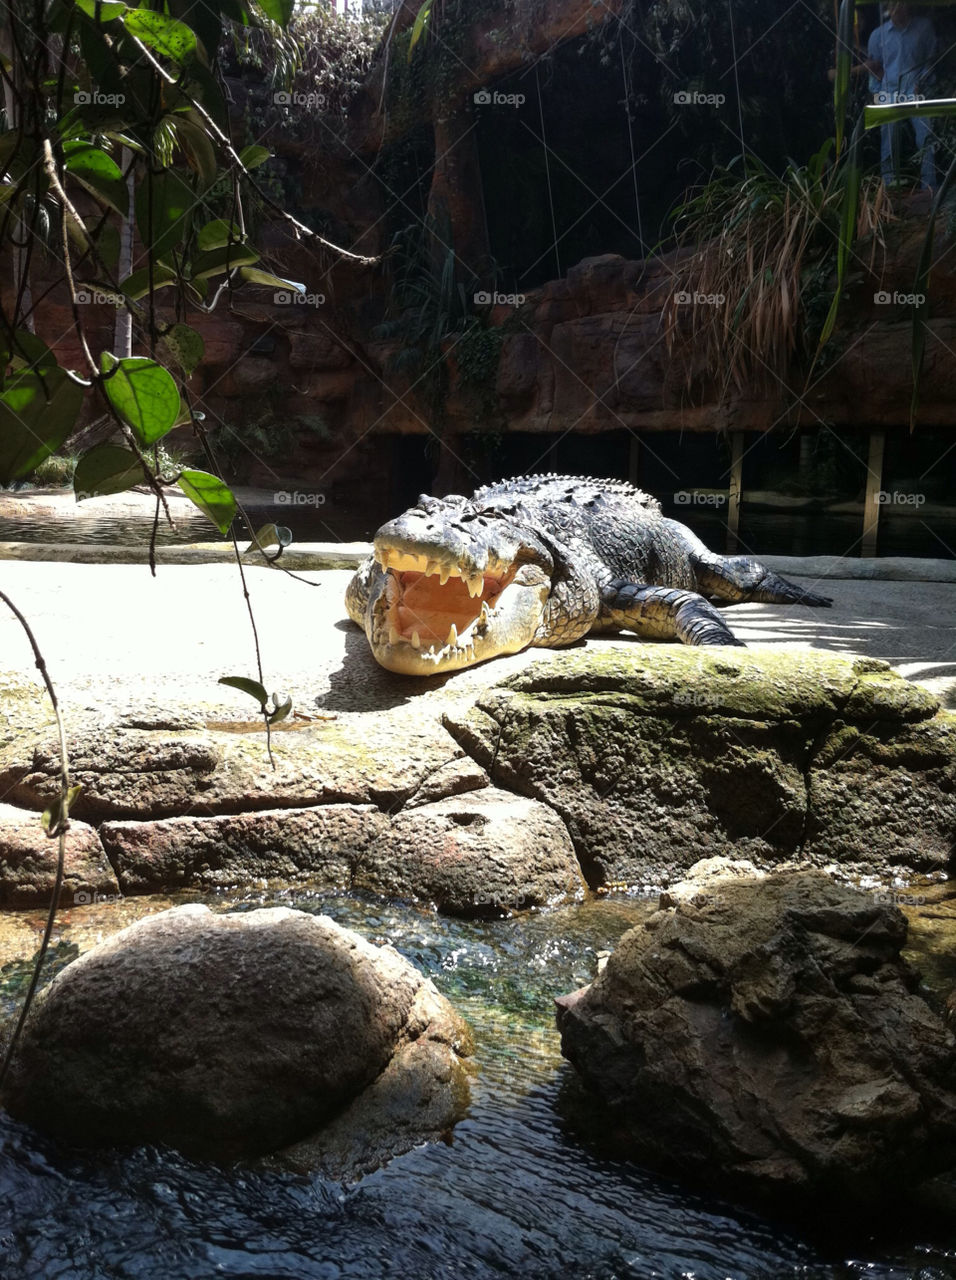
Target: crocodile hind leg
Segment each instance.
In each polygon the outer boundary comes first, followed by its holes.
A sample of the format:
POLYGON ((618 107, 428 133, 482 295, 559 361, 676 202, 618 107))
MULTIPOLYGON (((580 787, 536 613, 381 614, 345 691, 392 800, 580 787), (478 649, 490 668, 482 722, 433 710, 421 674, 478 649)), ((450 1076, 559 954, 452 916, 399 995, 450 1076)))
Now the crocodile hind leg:
POLYGON ((599 627, 603 630, 631 630, 644 639, 679 640, 688 645, 744 645, 732 633, 717 609, 700 595, 691 591, 674 588, 636 584, 622 579, 611 583, 602 591, 599 627))
POLYGON ((795 603, 813 607, 828 607, 833 603, 831 598, 807 591, 770 570, 750 556, 721 556, 714 553, 685 526, 675 521, 665 521, 676 535, 693 568, 698 589, 703 595, 735 603, 755 602, 777 604, 795 603))
POLYGON ((753 602, 776 604, 798 604, 814 607, 830 607, 833 599, 806 590, 773 572, 749 556, 722 557, 709 553, 706 561, 694 559, 693 563, 699 588, 706 595, 736 603, 753 602))

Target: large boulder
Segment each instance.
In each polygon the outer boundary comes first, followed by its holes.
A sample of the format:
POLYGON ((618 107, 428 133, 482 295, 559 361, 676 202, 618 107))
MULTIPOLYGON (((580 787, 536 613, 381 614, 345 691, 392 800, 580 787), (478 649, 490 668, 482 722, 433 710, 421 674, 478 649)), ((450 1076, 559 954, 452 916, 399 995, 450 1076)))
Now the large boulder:
POLYGON ((637 645, 559 654, 531 665, 479 695, 473 707, 447 712, 444 722, 458 742, 489 772, 495 785, 546 802, 564 819, 589 884, 668 885, 704 857, 748 857, 766 866, 798 858, 823 866, 837 864, 850 874, 882 874, 890 867, 916 874, 948 868, 956 848, 956 716, 943 712, 930 692, 902 679, 881 662, 816 653, 637 645))
POLYGON ((395 1118, 397 1150, 448 1129, 459 1116, 468 1091, 460 1057, 471 1052, 468 1028, 433 986, 391 947, 376 947, 328 919, 284 908, 215 915, 202 905, 188 905, 159 914, 125 929, 71 963, 39 998, 28 1020, 3 1099, 10 1112, 67 1140, 83 1144, 165 1142, 198 1157, 233 1158, 260 1155, 312 1138, 311 1159, 322 1167, 322 1127, 333 1124, 336 1169, 354 1172, 362 1165, 363 1131, 355 1132, 351 1149, 337 1119, 383 1076, 402 1084, 376 1088, 387 1115, 380 1116, 376 1161, 383 1158, 388 1110, 395 1118))
POLYGON ((715 861, 661 897, 659 912, 626 934, 591 986, 557 1001, 563 1052, 614 1112, 631 1154, 654 1165, 740 1192, 794 1202, 829 1198, 868 1203, 891 1201, 918 1182, 956 1164, 956 1038, 918 992, 918 977, 899 956, 908 932, 905 918, 885 893, 852 890, 813 870, 764 876, 752 866, 715 861))

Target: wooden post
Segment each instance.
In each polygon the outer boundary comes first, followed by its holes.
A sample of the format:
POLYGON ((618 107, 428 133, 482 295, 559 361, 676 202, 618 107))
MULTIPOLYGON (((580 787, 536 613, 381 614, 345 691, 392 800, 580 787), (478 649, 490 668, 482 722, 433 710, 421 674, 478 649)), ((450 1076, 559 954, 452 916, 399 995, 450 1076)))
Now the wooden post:
POLYGON ((737 431, 732 434, 732 451, 728 501, 726 549, 728 553, 736 552, 739 544, 739 526, 742 490, 742 473, 744 450, 744 432, 737 431))
POLYGON ((882 488, 883 460, 885 441, 885 432, 881 430, 873 430, 869 437, 869 450, 861 548, 861 557, 875 557, 877 553, 878 530, 881 503, 879 499, 882 488))

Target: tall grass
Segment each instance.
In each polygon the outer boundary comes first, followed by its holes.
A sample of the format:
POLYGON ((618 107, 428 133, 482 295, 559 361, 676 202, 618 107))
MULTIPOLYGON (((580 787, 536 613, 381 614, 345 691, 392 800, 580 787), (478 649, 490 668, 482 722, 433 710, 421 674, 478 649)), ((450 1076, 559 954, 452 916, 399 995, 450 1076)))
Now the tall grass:
MULTIPOLYGON (((880 245, 890 212, 879 184, 864 184, 854 205, 854 226, 845 227, 847 183, 860 180, 848 159, 834 164, 832 138, 804 165, 790 164, 781 176, 754 160, 748 160, 746 172, 729 167, 687 198, 675 216, 675 236, 681 255, 674 290, 661 313, 669 353, 682 347, 700 355, 721 396, 790 382, 799 363, 806 373, 832 330, 835 305, 817 332, 811 331, 806 294, 829 275, 838 299, 854 234, 868 234, 880 245)), ((687 386, 690 392, 696 371, 688 361, 687 386)))

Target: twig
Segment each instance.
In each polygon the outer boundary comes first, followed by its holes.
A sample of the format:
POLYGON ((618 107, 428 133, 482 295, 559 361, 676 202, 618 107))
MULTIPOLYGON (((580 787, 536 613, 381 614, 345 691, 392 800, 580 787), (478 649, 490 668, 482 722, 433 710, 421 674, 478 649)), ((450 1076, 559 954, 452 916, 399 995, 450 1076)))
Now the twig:
POLYGON ((7 605, 22 626, 33 650, 36 665, 39 670, 51 701, 58 728, 60 760, 60 814, 55 833, 59 836, 57 864, 52 897, 44 931, 27 994, 0 1068, 0 1090, 5 1081, 28 1014, 38 986, 41 972, 51 939, 64 876, 66 831, 69 825, 69 801, 70 783, 65 731, 56 696, 45 662, 29 623, 10 598, 0 589, 0 601, 7 605))

